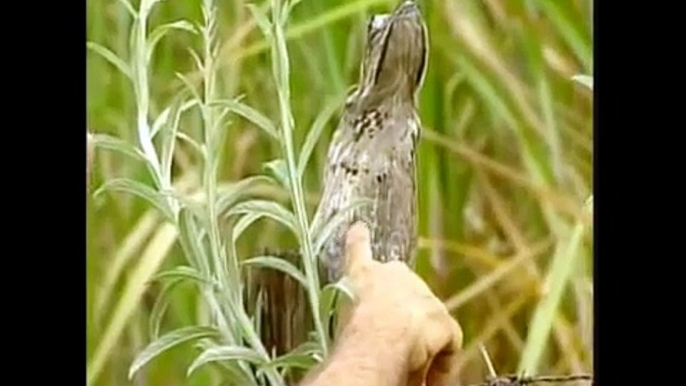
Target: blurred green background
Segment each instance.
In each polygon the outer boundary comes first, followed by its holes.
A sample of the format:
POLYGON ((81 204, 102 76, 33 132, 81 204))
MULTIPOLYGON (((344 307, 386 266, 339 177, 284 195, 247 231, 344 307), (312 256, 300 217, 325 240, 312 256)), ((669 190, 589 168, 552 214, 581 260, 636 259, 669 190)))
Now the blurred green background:
MULTIPOLYGON (((417 270, 460 321, 466 337, 461 373, 464 384, 481 382, 489 373, 479 347, 483 343, 498 374, 513 373, 527 360, 537 362, 540 374, 591 373, 592 367, 593 294, 591 220, 584 203, 592 195, 592 90, 571 77, 592 72, 592 2, 585 0, 419 0, 429 29, 430 53, 428 72, 420 100, 420 114, 424 125, 419 154, 420 237, 417 270)), ((94 385, 220 385, 223 378, 209 366, 186 378, 186 368, 197 354, 189 344, 177 347, 151 362, 129 382, 126 372, 136 354, 150 342, 149 315, 162 286, 150 278, 159 270, 186 263, 173 231, 150 204, 134 196, 116 192, 106 192, 88 200, 88 368, 98 361, 94 385)), ((291 89, 296 145, 300 147, 311 124, 322 111, 336 106, 305 174, 304 183, 311 216, 318 201, 327 147, 348 88, 356 82, 367 20, 372 13, 389 12, 398 2, 389 0, 304 0, 294 8, 287 27, 291 65, 291 89)), ((226 99, 244 95, 242 101, 275 120, 279 114, 268 49, 244 1, 217 1, 219 49, 218 93, 226 99)), ((89 51, 87 69, 87 105, 89 129, 137 144, 135 95, 128 80, 102 57, 89 51)), ((160 41, 149 68, 152 115, 157 116, 184 87, 175 73, 198 79, 188 47, 199 50, 199 37, 183 31, 173 31, 160 41)), ((263 164, 279 156, 279 147, 248 121, 235 116, 227 126, 219 175, 220 184, 264 172, 263 164)), ((87 2, 87 38, 127 60, 132 18, 119 0, 91 0, 87 2)), ((91 180, 91 193, 108 180, 122 176, 152 184, 145 167, 118 153, 97 149, 91 180)), ((173 292, 161 329, 165 331, 197 323, 205 317, 196 288, 186 283, 173 292)), ((293 240, 272 221, 260 221, 239 244, 239 257, 252 257, 268 247, 293 246, 293 240)), ((174 154, 173 180, 179 190, 190 195, 201 187, 201 165, 190 147, 180 142, 174 154)), ((202 18, 199 0, 167 0, 155 7, 148 24, 154 26, 182 19, 199 22, 202 18)), ((180 130, 191 137, 199 137, 199 116, 184 117, 180 130)), ((253 193, 287 203, 288 193, 275 188, 253 193)))

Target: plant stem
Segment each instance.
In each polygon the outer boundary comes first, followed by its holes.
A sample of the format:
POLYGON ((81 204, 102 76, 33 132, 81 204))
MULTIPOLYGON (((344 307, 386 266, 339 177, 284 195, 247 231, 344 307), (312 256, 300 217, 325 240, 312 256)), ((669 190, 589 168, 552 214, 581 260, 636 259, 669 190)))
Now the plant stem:
POLYGON ((286 20, 282 20, 281 8, 278 1, 272 0, 272 9, 274 29, 274 40, 272 50, 272 60, 279 101, 282 147, 285 155, 289 176, 291 195, 298 223, 299 236, 302 248, 305 272, 308 285, 307 291, 316 331, 324 357, 328 352, 327 341, 319 309, 319 291, 320 287, 316 262, 314 256, 305 203, 301 182, 297 167, 292 135, 294 125, 291 111, 290 100, 289 67, 288 67, 289 59, 283 30, 286 20))

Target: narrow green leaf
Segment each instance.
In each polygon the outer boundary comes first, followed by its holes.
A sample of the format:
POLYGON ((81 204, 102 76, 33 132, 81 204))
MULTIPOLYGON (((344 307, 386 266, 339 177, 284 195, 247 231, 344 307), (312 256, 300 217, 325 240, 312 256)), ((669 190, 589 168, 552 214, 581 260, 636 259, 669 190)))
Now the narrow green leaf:
POLYGON ((453 56, 456 62, 465 73, 467 81, 471 84, 477 94, 482 100, 484 105, 491 109, 494 115, 500 117, 505 120, 508 126, 512 128, 518 127, 519 122, 516 118, 514 113, 498 89, 483 71, 478 68, 469 58, 462 54, 458 54, 453 56))
POLYGON ((252 15, 261 31, 267 40, 271 40, 273 36, 272 31, 272 24, 268 19, 264 11, 260 9, 254 4, 247 4, 247 6, 252 15))
POLYGON ((161 2, 166 0, 141 0, 140 7, 140 13, 141 17, 147 17, 154 6, 161 2))
MULTIPOLYGON (((168 121, 170 112, 173 106, 169 106, 161 113, 158 116, 153 123, 151 130, 151 136, 153 139, 160 130, 168 121)), ((180 108, 180 112, 182 113, 195 106, 199 104, 196 99, 191 101, 186 101, 180 108)))
POLYGON ((91 50, 99 55, 117 68, 124 75, 131 80, 133 80, 132 73, 131 69, 127 63, 120 58, 114 53, 112 51, 101 45, 93 42, 87 42, 87 48, 91 50))
POLYGON ((285 161, 282 159, 276 159, 266 163, 262 166, 266 169, 274 176, 284 189, 290 192, 290 184, 287 166, 285 161))
POLYGON ((237 346, 221 346, 208 349, 198 356, 190 366, 187 371, 187 375, 189 376, 200 367, 208 363, 220 361, 244 361, 256 364, 261 364, 265 363, 264 358, 254 350, 245 347, 237 346))
POLYGON ((344 277, 337 282, 331 283, 324 287, 322 291, 327 290, 333 291, 337 291, 344 294, 349 300, 353 301, 355 298, 354 291, 350 284, 348 278, 344 277))
POLYGON ((579 255, 578 250, 581 244, 584 229, 582 223, 577 223, 573 230, 568 236, 568 241, 558 246, 544 284, 545 292, 537 306, 529 326, 526 343, 523 350, 517 374, 532 375, 536 373, 558 310, 565 289, 574 270, 575 263, 579 255))
POLYGON ((96 148, 100 148, 119 152, 134 159, 148 163, 147 159, 141 150, 129 143, 121 139, 104 134, 95 134, 93 137, 96 148))
POLYGON ((118 178, 109 181, 102 185, 94 194, 94 196, 98 196, 107 190, 112 191, 120 191, 130 193, 142 198, 159 209, 167 218, 172 221, 174 220, 174 216, 166 201, 164 196, 149 186, 134 180, 123 178, 118 178))
POLYGON ((198 229, 193 212, 185 208, 181 208, 179 215, 179 239, 186 255, 189 261, 194 266, 198 267, 201 273, 205 275, 209 275, 209 268, 207 264, 208 258, 201 241, 201 233, 198 229))
POLYGON ((204 64, 197 52, 192 48, 189 47, 188 50, 191 55, 198 70, 199 71, 204 72, 204 64))
POLYGON ((178 30, 190 32, 194 34, 197 34, 195 27, 189 22, 185 20, 179 20, 177 21, 161 25, 155 28, 150 34, 148 39, 147 54, 147 60, 150 60, 157 44, 169 31, 174 30, 178 30))
MULTIPOLYGON (((231 380, 231 385, 244 385, 257 386, 258 384, 253 374, 244 363, 222 361, 218 362, 215 362, 220 368, 226 371, 229 380, 231 380)), ((199 341, 196 345, 199 350, 204 351, 216 348, 220 346, 215 343, 207 341, 199 341)))
POLYGON ((218 336, 217 330, 211 327, 197 326, 191 326, 189 327, 184 327, 164 335, 157 340, 151 343, 144 349, 140 352, 133 362, 129 369, 128 377, 130 381, 137 371, 153 359, 165 351, 186 342, 206 338, 210 338, 218 336))
POLYGON ((254 222, 262 217, 262 215, 258 213, 250 213, 241 217, 236 223, 233 228, 233 234, 232 236, 234 245, 238 239, 243 232, 254 222))
POLYGON ((187 88, 192 94, 198 104, 201 104, 203 99, 200 96, 200 95, 196 89, 193 85, 193 83, 185 76, 186 75, 179 73, 174 74, 182 81, 187 88))
POLYGON ((128 0, 118 0, 119 2, 123 4, 131 16, 135 18, 137 17, 137 12, 128 0))
POLYGON ((552 22, 558 31, 560 36, 572 50, 587 69, 591 67, 591 60, 593 52, 589 38, 581 31, 579 23, 573 22, 573 16, 569 15, 563 8, 563 3, 552 0, 535 0, 536 3, 552 22))
POLYGON ((293 264, 284 259, 271 256, 259 256, 248 259, 241 264, 248 266, 259 266, 277 270, 287 274, 299 282, 305 287, 307 287, 307 282, 304 274, 297 269, 293 264))
POLYGON ((347 279, 344 277, 337 282, 331 283, 325 286, 321 291, 319 309, 323 319, 325 331, 330 331, 330 324, 335 314, 335 308, 339 293, 343 293, 348 299, 352 300, 355 298, 354 293, 347 279))
MULTIPOLYGON (((185 97, 184 93, 180 93, 175 99, 177 100, 170 106, 170 117, 167 123, 165 132, 163 133, 164 141, 162 148, 161 161, 161 169, 165 179, 170 182, 172 178, 172 168, 173 158, 181 115, 183 112, 184 105, 196 103, 196 101, 192 101, 185 103, 181 103, 185 97)), ((154 131, 152 135, 154 136, 154 131)))
POLYGON ((245 104, 235 100, 228 100, 222 99, 210 103, 210 105, 216 105, 225 106, 235 113, 247 119, 266 132, 269 136, 278 141, 279 140, 279 136, 275 127, 269 119, 260 112, 245 104))
POLYGON ((211 279, 207 277, 203 277, 197 270, 191 267, 187 266, 179 266, 170 270, 164 271, 158 274, 154 278, 154 280, 173 279, 189 279, 195 281, 199 283, 203 283, 212 285, 213 283, 211 279))
POLYGON ((227 217, 237 214, 252 214, 250 213, 260 214, 261 216, 270 218, 282 224, 291 230, 296 235, 298 235, 298 231, 297 222, 294 214, 283 206, 275 202, 263 200, 250 200, 239 203, 227 212, 227 217))
POLYGON ((182 132, 176 132, 177 138, 178 138, 186 142, 191 145, 191 146, 198 154, 204 158, 206 156, 203 154, 202 147, 195 140, 186 134, 182 132))
POLYGON ((191 212, 201 223, 207 223, 207 218, 206 213, 202 204, 186 196, 181 194, 174 190, 163 190, 158 193, 166 197, 170 197, 174 199, 185 208, 191 212))
POLYGON ((262 175, 247 177, 237 182, 231 184, 218 192, 216 204, 217 213, 222 214, 226 213, 238 200, 251 193, 252 189, 256 188, 264 184, 273 184, 274 182, 272 178, 262 175))
POLYGON ((176 278, 168 281, 164 286, 157 297, 155 302, 151 310, 149 320, 149 329, 151 341, 157 340, 159 336, 159 332, 162 321, 163 318, 169 303, 169 295, 177 285, 184 281, 180 278, 176 278))
POLYGON ((310 369, 319 362, 314 357, 314 355, 319 354, 321 355, 321 351, 319 347, 315 342, 307 341, 292 351, 281 356, 271 361, 267 366, 278 368, 298 368, 306 370, 310 369))
POLYGON ((299 155, 298 166, 298 174, 302 177, 313 151, 326 125, 337 110, 340 104, 339 98, 335 98, 328 102, 319 114, 313 123, 308 133, 299 155))
POLYGON ((295 6, 296 6, 303 0, 290 0, 292 1, 284 2, 283 7, 282 15, 284 20, 288 20, 290 14, 295 6))

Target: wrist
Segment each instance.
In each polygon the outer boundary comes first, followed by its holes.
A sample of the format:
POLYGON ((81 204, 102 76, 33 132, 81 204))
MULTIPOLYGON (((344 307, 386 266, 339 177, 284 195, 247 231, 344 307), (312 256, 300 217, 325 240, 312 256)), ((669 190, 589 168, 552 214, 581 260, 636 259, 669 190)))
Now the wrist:
POLYGON ((351 316, 342 328, 336 342, 333 350, 323 367, 316 371, 302 385, 311 386, 355 386, 359 385, 380 386, 392 386, 403 385, 407 383, 407 367, 409 351, 408 337, 395 325, 379 318, 378 315, 386 315, 378 310, 367 310, 363 307, 356 307, 351 316))
POLYGON ((410 346, 409 338, 406 333, 403 322, 379 316, 387 314, 370 307, 358 307, 353 312, 350 319, 343 328, 337 340, 335 350, 332 354, 331 365, 335 364, 339 371, 360 375, 355 378, 356 384, 379 385, 393 385, 406 384, 405 380, 410 346))

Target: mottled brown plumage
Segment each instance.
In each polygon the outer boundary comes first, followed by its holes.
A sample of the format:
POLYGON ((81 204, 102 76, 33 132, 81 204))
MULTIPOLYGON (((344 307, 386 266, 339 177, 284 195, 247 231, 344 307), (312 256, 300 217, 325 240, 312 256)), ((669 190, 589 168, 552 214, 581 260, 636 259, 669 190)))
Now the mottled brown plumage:
POLYGON ((313 220, 313 228, 318 229, 337 213, 345 209, 359 199, 371 199, 371 204, 357 207, 349 211, 345 222, 338 227, 323 249, 320 259, 329 281, 338 279, 342 265, 344 234, 351 222, 361 220, 367 223, 372 233, 372 244, 374 257, 383 261, 402 260, 412 264, 416 240, 416 148, 421 126, 417 111, 416 96, 421 87, 427 64, 427 32, 417 5, 412 1, 405 1, 391 15, 374 15, 368 26, 367 46, 361 69, 360 84, 347 100, 342 118, 329 148, 328 161, 324 175, 324 189, 319 208, 313 220))

